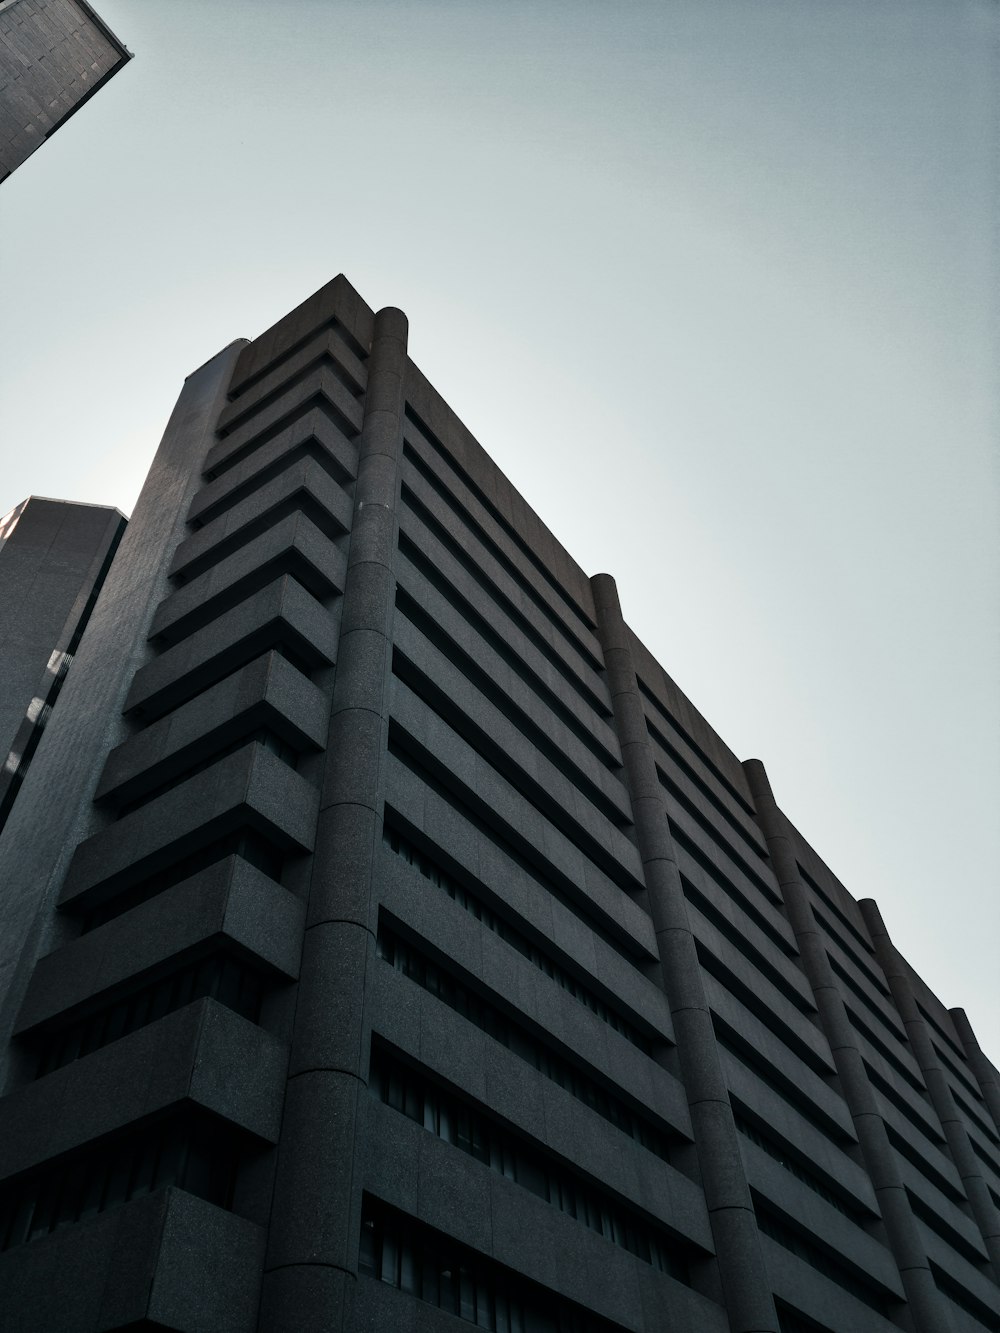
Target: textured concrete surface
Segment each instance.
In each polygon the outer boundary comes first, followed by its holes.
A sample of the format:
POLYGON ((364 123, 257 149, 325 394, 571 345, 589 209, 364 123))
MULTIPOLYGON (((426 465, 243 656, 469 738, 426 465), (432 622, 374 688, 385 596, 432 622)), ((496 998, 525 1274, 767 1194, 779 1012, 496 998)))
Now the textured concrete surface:
POLYGON ((132 56, 89 4, 76 0, 10 0, 0 7, 0 182, 11 173, 117 72, 132 56))
POLYGON ((875 907, 857 902, 779 809, 758 763, 742 764, 622 621, 612 579, 587 579, 406 355, 406 318, 391 308, 375 314, 340 276, 255 340, 229 349, 188 381, 116 565, 68 686, 36 758, 0 849, 3 884, 7 1096, 0 1104, 0 1156, 14 1196, 38 1203, 37 1236, 0 1256, 0 1304, 13 1327, 225 1329, 226 1333, 457 1333, 509 1298, 523 1327, 723 1333, 978 1333, 997 1329, 994 1206, 1000 1195, 997 1079, 963 1014, 949 1012, 894 949, 875 907), (233 1171, 224 1201, 167 1160, 150 1196, 50 1225, 41 1188, 79 1155, 160 1150, 158 1138, 200 1111, 212 1153, 233 1171), (214 988, 192 994, 194 963, 214 988))

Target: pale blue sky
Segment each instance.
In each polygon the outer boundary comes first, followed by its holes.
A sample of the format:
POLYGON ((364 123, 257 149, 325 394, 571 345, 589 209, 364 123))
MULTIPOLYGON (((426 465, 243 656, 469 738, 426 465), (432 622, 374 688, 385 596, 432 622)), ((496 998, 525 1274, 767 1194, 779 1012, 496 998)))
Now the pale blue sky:
POLYGON ((986 0, 660 0, 656 3, 430 0, 97 0, 136 59, 1 188, 4 327, 1 513, 31 492, 131 507, 184 376, 234 337, 253 336, 340 270, 374 307, 394 303, 409 312, 413 357, 586 570, 614 572, 630 623, 737 754, 765 760, 780 804, 857 897, 875 896, 897 943, 946 1004, 966 1006, 985 1046, 1000 1060, 998 980, 1000 801, 997 232, 999 7, 986 0))

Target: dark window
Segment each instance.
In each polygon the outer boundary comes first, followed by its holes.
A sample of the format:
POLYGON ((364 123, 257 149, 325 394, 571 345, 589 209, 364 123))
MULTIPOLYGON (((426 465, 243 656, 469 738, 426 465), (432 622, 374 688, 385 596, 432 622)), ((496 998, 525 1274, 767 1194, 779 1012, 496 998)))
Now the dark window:
POLYGON ((147 1025, 195 1000, 210 996, 255 1023, 259 1017, 263 983, 259 974, 227 955, 217 954, 186 965, 170 975, 163 977, 68 1027, 40 1037, 36 1078, 42 1076, 147 1025))
POLYGON ((467 1019, 548 1078, 663 1160, 670 1161, 670 1150, 666 1133, 652 1125, 615 1095, 568 1061, 557 1055, 496 1007, 478 995, 391 930, 380 924, 377 945, 378 956, 467 1019))
POLYGON ((497 1122, 480 1107, 380 1048, 373 1048, 369 1089, 372 1095, 432 1133, 510 1179, 651 1266, 689 1285, 689 1267, 684 1245, 661 1228, 649 1222, 590 1182, 565 1168, 497 1122))
POLYGON ((363 1204, 359 1272, 493 1333, 618 1333, 621 1327, 587 1312, 448 1237, 434 1231, 366 1196, 363 1204))
POLYGON ((241 1149, 232 1130, 203 1118, 188 1117, 159 1123, 96 1150, 92 1148, 46 1166, 45 1170, 8 1183, 0 1194, 0 1249, 7 1250, 151 1192, 174 1185, 224 1208, 231 1207, 233 1186, 241 1149))
POLYGON ((395 854, 399 855, 491 931, 498 935, 577 1000, 646 1054, 650 1054, 652 1044, 631 1023, 594 994, 592 990, 552 960, 548 953, 531 942, 523 933, 500 917, 440 866, 390 825, 385 824, 382 840, 395 854))

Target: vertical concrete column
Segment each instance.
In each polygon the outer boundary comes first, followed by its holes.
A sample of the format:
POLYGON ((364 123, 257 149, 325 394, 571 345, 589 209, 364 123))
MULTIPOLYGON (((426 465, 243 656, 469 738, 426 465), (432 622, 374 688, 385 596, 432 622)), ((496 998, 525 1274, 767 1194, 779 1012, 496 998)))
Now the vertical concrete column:
POLYGON ((858 903, 898 1012, 903 1022, 911 1048, 923 1075, 930 1099, 938 1118, 952 1158, 962 1180, 971 1209, 989 1255, 995 1281, 1000 1277, 1000 1215, 992 1200, 964 1123, 959 1113, 926 1024, 917 1005, 910 977, 888 934, 875 900, 867 899, 858 903))
POLYGON ((397 536, 408 321, 400 311, 388 307, 376 314, 368 379, 323 789, 318 822, 268 1250, 260 1327, 268 1333, 326 1333, 353 1328, 351 1312, 357 1273, 369 1036, 364 999, 375 940, 372 877, 380 830, 380 800, 387 741, 395 584, 393 565, 397 536))
POLYGON ((661 789, 646 726, 627 629, 623 621, 615 581, 601 573, 591 579, 601 643, 660 960, 662 986, 669 1003, 715 1245, 718 1255, 724 1299, 732 1333, 774 1333, 778 1324, 724 1076, 702 978, 661 789))
POLYGON ((985 1055, 980 1046, 965 1012, 963 1008, 951 1008, 950 1013, 970 1066, 977 1080, 985 1103, 996 1127, 1000 1132, 1000 1074, 985 1055))
POLYGON ((854 1123, 866 1169, 879 1202, 888 1241, 899 1272, 916 1333, 941 1333, 952 1328, 945 1300, 937 1289, 869 1077, 800 874, 787 824, 776 803, 762 762, 753 758, 743 764, 768 851, 841 1084, 843 1094, 854 1123))

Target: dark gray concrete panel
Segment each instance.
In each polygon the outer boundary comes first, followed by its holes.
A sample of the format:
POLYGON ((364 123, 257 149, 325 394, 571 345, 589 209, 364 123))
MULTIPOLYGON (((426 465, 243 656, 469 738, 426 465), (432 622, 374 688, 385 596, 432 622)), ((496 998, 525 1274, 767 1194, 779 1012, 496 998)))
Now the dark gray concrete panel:
POLYGON ((348 484, 355 478, 357 469, 357 446, 344 435, 322 408, 310 408, 304 415, 267 442, 262 444, 248 456, 202 486, 189 508, 188 521, 194 525, 202 525, 250 496, 289 469, 305 461, 315 461, 337 484, 348 484))
POLYGON ((126 519, 118 511, 29 498, 2 521, 0 544, 0 583, 0 649, 0 826, 3 830, 62 689, 126 525, 126 519), (53 638, 54 621, 64 613, 65 619, 53 638))
POLYGON ((1000 1290, 992 1275, 992 1266, 987 1260, 978 1260, 974 1263, 940 1235, 936 1229, 918 1220, 918 1224, 929 1259, 936 1267, 973 1298, 989 1314, 1000 1314, 1000 1290))
POLYGON ((953 1008, 950 1013, 970 1066, 973 1071, 997 1131, 1000 1132, 1000 1074, 983 1052, 963 1008, 953 1008))
POLYGON ((171 576, 189 581, 291 513, 303 513, 328 537, 335 538, 349 531, 353 499, 313 458, 306 458, 290 465, 244 499, 206 523, 178 546, 170 566, 171 576))
POLYGON ((446 492, 459 520, 469 525, 479 540, 505 564, 509 564, 516 572, 519 580, 544 604, 546 615, 553 621, 600 670, 600 650, 592 623, 587 625, 571 593, 556 586, 525 549, 499 521, 459 473, 447 465, 443 466, 441 456, 430 446, 422 432, 408 420, 405 433, 407 444, 436 478, 436 485, 446 492))
MULTIPOLYGON (((460 532, 463 563, 474 566, 477 579, 485 586, 480 593, 492 597, 505 612, 545 643, 550 653, 558 659, 572 683, 599 716, 606 716, 609 710, 606 692, 598 667, 589 655, 585 656, 578 647, 526 593, 501 562, 495 558, 471 529, 460 532)), ((410 465, 404 463, 404 483, 413 497, 445 533, 452 534, 458 526, 454 514, 427 481, 410 465)), ((420 542, 419 532, 428 526, 423 517, 405 505, 401 515, 401 525, 411 538, 420 542)))
POLYGON ((240 858, 229 857, 38 960, 15 1029, 22 1034, 58 1018, 68 1021, 75 1009, 156 977, 185 958, 199 956, 223 942, 238 955, 251 958, 284 978, 294 979, 298 973, 305 910, 299 899, 240 858))
POLYGON ((835 1072, 826 1037, 810 1019, 786 1003, 780 992, 740 953, 704 919, 698 920, 696 909, 691 908, 691 917, 698 943, 699 955, 706 970, 706 987, 713 1008, 733 1027, 748 1034, 747 1024, 767 1029, 787 1051, 786 1063, 805 1066, 803 1073, 820 1080, 831 1078, 835 1072))
MULTIPOLYGON (((686 887, 688 909, 695 935, 700 940, 718 940, 719 958, 728 958, 733 948, 732 935, 739 933, 745 943, 746 952, 762 970, 779 974, 780 982, 775 982, 782 994, 781 1012, 790 1004, 800 1013, 815 1014, 815 1003, 807 981, 786 948, 779 947, 772 934, 767 932, 743 909, 749 898, 733 886, 732 893, 725 892, 720 884, 682 848, 678 848, 678 861, 684 880, 710 904, 712 916, 711 922, 686 887), (716 915, 723 917, 726 924, 724 929, 717 924, 716 915)), ((786 928, 775 932, 782 941, 789 931, 783 918, 775 916, 775 924, 782 923, 786 928)))
POLYGON ((193 1333, 254 1333, 264 1238, 262 1228, 179 1190, 171 1189, 148 1196, 0 1256, 0 1308, 17 1321, 7 1326, 21 1333, 107 1333, 150 1320, 158 1327, 193 1333))
MULTIPOLYGON (((879 1314, 829 1278, 820 1273, 803 1260, 768 1237, 761 1237, 766 1263, 776 1296, 823 1327, 851 1333, 891 1333, 899 1328, 899 1324, 879 1314)), ((950 1325, 942 1323, 939 1333, 948 1333, 950 1325)))
POLYGON ((639 1287, 645 1273, 656 1286, 665 1326, 725 1329, 721 1309, 665 1275, 654 1273, 636 1257, 508 1179, 397 1114, 380 1107, 364 1174, 368 1192, 541 1286, 627 1329, 642 1328, 642 1304, 639 1287))
POLYGON ((618 1089, 625 1100, 648 1111, 650 1118, 661 1121, 665 1128, 691 1139, 690 1120, 682 1087, 669 1073, 576 1000, 523 956, 445 896, 415 898, 407 884, 394 893, 383 891, 382 905, 410 934, 431 945, 431 956, 443 960, 445 968, 455 975, 473 977, 475 991, 504 1012, 511 1012, 525 1030, 546 1032, 554 1049, 567 1054, 574 1064, 591 1071, 596 1081, 618 1089))
POLYGON ((654 756, 658 767, 707 811, 712 826, 727 838, 736 837, 738 846, 746 847, 753 863, 768 861, 765 841, 743 799, 710 759, 666 712, 662 701, 654 702, 643 695, 643 708, 654 756))
POLYGON ((236 367, 230 388, 230 396, 234 398, 243 393, 274 364, 308 341, 327 325, 343 329, 362 352, 368 352, 373 334, 374 314, 343 274, 339 274, 255 339, 245 349, 236 367))
POLYGON ((748 830, 749 819, 732 800, 725 801, 709 788, 703 765, 676 758, 682 754, 680 741, 670 743, 676 754, 670 753, 653 732, 656 720, 650 721, 650 710, 648 706, 644 709, 656 765, 669 798, 683 811, 686 822, 705 831, 735 860, 745 865, 746 873, 758 886, 759 891, 775 905, 780 904, 780 897, 773 883, 766 848, 759 832, 751 836, 748 830))
POLYGON ((0 45, 4 57, 0 65, 0 120, 4 131, 0 138, 0 182, 8 176, 131 59, 131 54, 88 4, 70 0, 34 0, 4 5, 0 14, 0 45))
POLYGON ((617 884, 608 872, 617 866, 599 866, 535 808, 512 783, 500 774, 443 720, 431 711, 397 679, 393 681, 392 725, 404 738, 402 742, 430 770, 441 777, 479 817, 496 829, 504 839, 525 852, 543 873, 571 886, 569 892, 584 894, 603 916, 616 920, 625 885, 638 888, 634 876, 622 867, 617 884))
MULTIPOLYGON (((569 972, 582 975, 596 996, 609 1000, 614 1011, 627 1017, 649 1040, 672 1042, 672 1025, 663 994, 631 963, 570 909, 550 894, 541 893, 523 868, 495 848, 496 857, 477 855, 477 842, 472 843, 471 854, 449 836, 449 829, 464 823, 459 814, 426 788, 427 816, 419 826, 429 838, 433 833, 440 857, 454 867, 457 880, 503 919, 512 922, 527 938, 540 941, 547 955, 566 964, 569 972)), ((379 872, 382 900, 409 893, 433 899, 434 887, 403 859, 384 847, 379 872)), ((419 818, 419 810, 401 798, 401 790, 390 780, 387 806, 404 825, 413 817, 419 818)), ((409 774, 415 786, 420 780, 409 774)))
POLYGON ((736 793, 736 803, 748 812, 752 807, 749 790, 739 759, 680 689, 631 629, 627 627, 627 638, 637 677, 654 698, 659 708, 679 726, 693 744, 710 762, 716 773, 724 779, 724 787, 730 788, 729 799, 736 793))
POLYGON ((905 1299, 893 1256, 883 1242, 868 1233, 792 1174, 754 1143, 741 1135, 740 1147, 749 1183, 755 1192, 775 1205, 778 1210, 794 1218, 821 1248, 842 1258, 846 1265, 871 1277, 874 1283, 901 1302, 905 1299))
POLYGON ((211 1000, 202 999, 7 1095, 0 1104, 6 1130, 0 1145, 0 1179, 4 1180, 156 1114, 184 1106, 199 1106, 265 1142, 277 1142, 287 1053, 286 1047, 256 1025, 211 1000))
POLYGON ((676 839, 683 838, 694 845, 701 857, 708 860, 724 878, 742 889, 744 897, 765 917, 772 929, 785 936, 790 949, 794 949, 794 939, 781 912, 782 900, 768 867, 740 848, 706 820, 697 818, 687 802, 683 802, 661 781, 662 801, 676 839))
POLYGON ((962 1247, 975 1251, 981 1246, 981 1237, 974 1221, 965 1210, 965 1203, 960 1193, 936 1176, 932 1179, 928 1172, 899 1154, 898 1167, 900 1177, 906 1190, 920 1202, 928 1214, 940 1218, 943 1226, 961 1239, 962 1247))
MULTIPOLYGON (((909 970, 890 939, 877 906, 873 900, 862 900, 859 904, 898 1011, 905 1026, 910 1048, 919 1065, 937 1120, 937 1127, 946 1139, 949 1154, 955 1165, 990 1260, 993 1282, 1000 1280, 1000 1213, 991 1196, 980 1157, 976 1154, 967 1124, 953 1096, 948 1073, 939 1056, 915 995, 909 970)), ((1000 1291, 994 1290, 992 1301, 1000 1308, 1000 1291)))
POLYGON ((58 937, 59 925, 50 910, 75 846, 104 822, 90 800, 107 751, 124 738, 127 728, 120 715, 130 680, 149 652, 145 641, 153 611, 167 590, 167 569, 173 550, 183 535, 183 516, 198 483, 198 472, 240 347, 233 344, 188 378, 175 408, 61 694, 59 705, 43 736, 0 842, 0 880, 4 885, 0 947, 0 1053, 5 1075, 10 1054, 6 1041, 36 956, 48 950, 58 937))
POLYGON ((328 325, 294 352, 279 359, 274 366, 240 394, 221 414, 218 428, 221 436, 228 435, 288 388, 322 365, 330 368, 354 397, 362 397, 367 381, 367 368, 350 347, 341 330, 336 325, 328 325))
POLYGON ((119 803, 136 800, 227 746, 264 727, 298 752, 319 751, 325 742, 329 702, 323 693, 283 656, 272 650, 137 733, 110 753, 94 799, 119 803))
POLYGON ((151 720, 160 717, 267 650, 283 643, 311 666, 328 666, 336 659, 337 627, 324 607, 293 578, 286 574, 163 653, 136 672, 123 709, 151 720))
POLYGON ((474 486, 505 523, 517 533, 543 566, 551 571, 554 582, 566 590, 590 627, 596 623, 588 577, 508 480, 462 422, 415 365, 409 364, 407 399, 425 426, 410 422, 407 430, 419 430, 428 439, 428 429, 447 458, 451 459, 462 477, 474 486))
MULTIPOLYGON (((564 867, 562 859, 552 860, 552 849, 540 842, 526 858, 538 871, 534 878, 488 834, 474 827, 453 804, 427 787, 418 774, 392 753, 387 758, 386 802, 432 841, 468 867, 480 882, 490 885, 506 882, 523 916, 530 910, 546 914, 547 898, 539 889, 539 879, 555 882, 576 909, 575 921, 565 912, 551 918, 553 927, 558 920, 567 939, 587 939, 591 933, 588 923, 593 921, 620 946, 636 966, 655 957, 655 939, 647 912, 604 878, 586 881, 580 859, 564 867)), ((493 825, 502 831, 505 819, 516 820, 517 805, 511 800, 512 809, 498 811, 500 822, 493 825)), ((459 786, 453 788, 461 804, 476 808, 459 786)), ((520 838, 510 845, 522 851, 525 845, 520 838)))
POLYGON ((777 1094, 758 1074, 727 1051, 723 1051, 723 1066, 732 1101, 737 1111, 750 1113, 750 1118, 770 1126, 776 1139, 793 1145, 813 1166, 819 1177, 848 1193, 861 1212, 867 1212, 872 1220, 878 1216, 878 1204, 867 1172, 854 1160, 856 1136, 852 1127, 848 1138, 837 1138, 834 1132, 829 1134, 805 1116, 793 1099, 777 1094))
POLYGON ((492 701, 500 694, 503 700, 502 710, 545 756, 557 760, 559 767, 602 813, 620 827, 631 822, 627 795, 622 780, 601 763, 575 733, 560 720, 494 650, 476 635, 461 633, 462 619, 445 603, 447 628, 439 622, 434 624, 435 643, 405 615, 397 613, 394 630, 394 659, 412 664, 439 692, 449 696, 459 681, 465 691, 489 689, 492 701), (452 644, 445 652, 438 646, 442 632, 452 644), (461 647, 452 630, 464 640, 461 647), (476 657, 470 657, 466 649, 473 649, 476 657), (457 656, 462 666, 454 664, 457 656))
POLYGON ((880 984, 881 979, 866 925, 857 902, 830 868, 787 817, 783 815, 791 846, 802 871, 801 878, 808 896, 827 917, 836 914, 839 933, 848 935, 852 949, 861 954, 880 984))
POLYGON ((638 891, 642 886, 642 871, 636 847, 626 833, 522 733, 508 718, 456 669, 431 650, 427 674, 413 668, 406 674, 405 664, 397 662, 394 686, 394 709, 409 717, 414 708, 429 707, 474 749, 479 756, 523 795, 553 826, 561 831, 610 877, 627 890, 638 891))
POLYGON ((212 449, 206 459, 205 474, 212 479, 238 463, 295 423, 313 407, 321 405, 323 412, 331 416, 346 436, 352 438, 360 432, 363 416, 363 407, 327 363, 310 372, 298 383, 288 388, 226 436, 212 449))
POLYGON ((38 691, 54 651, 60 655, 70 649, 69 641, 89 597, 99 589, 98 575, 111 547, 124 529, 125 519, 116 509, 51 500, 32 496, 22 506, 9 535, 0 542, 0 757, 6 759, 15 735, 34 698, 44 705, 47 695, 38 691))
POLYGON ((308 519, 299 513, 287 517, 168 596, 156 611, 149 636, 162 644, 176 643, 277 577, 289 574, 320 601, 342 591, 346 562, 345 554, 308 519))
POLYGON ((312 847, 318 797, 315 787, 256 742, 223 759, 81 843, 74 852, 59 901, 61 907, 82 910, 101 902, 237 829, 252 828, 283 849, 303 851, 312 847))
POLYGON ((570 714, 579 732, 588 737, 593 753, 615 774, 620 768, 620 750, 612 727, 587 705, 562 674, 496 603, 483 597, 481 589, 474 579, 426 529, 421 538, 421 552, 432 562, 435 573, 448 590, 447 598, 417 569, 403 551, 399 555, 397 572, 400 585, 473 661, 482 651, 490 651, 478 626, 481 621, 495 641, 504 645, 514 659, 506 667, 538 693, 544 706, 551 709, 555 701, 561 712, 570 714))
POLYGON ((702 849, 699 860, 679 839, 674 845, 682 878, 700 891, 716 910, 724 910, 740 923, 755 924, 767 943, 767 949, 773 957, 794 959, 797 953, 791 928, 783 915, 770 909, 767 901, 762 901, 753 884, 742 874, 727 875, 722 869, 723 859, 714 849, 702 849))
POLYGON ((477 1028, 471 1027, 461 1015, 393 969, 383 966, 375 970, 371 984, 372 1031, 440 1079, 537 1144, 555 1158, 570 1161, 583 1173, 709 1253, 713 1246, 703 1192, 697 1184, 477 1028))

